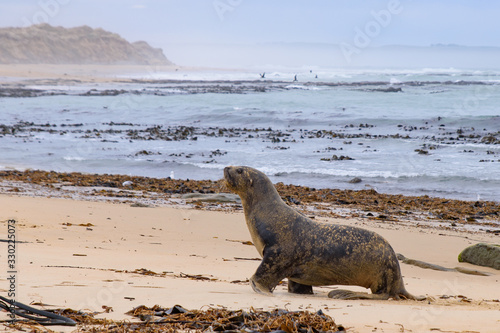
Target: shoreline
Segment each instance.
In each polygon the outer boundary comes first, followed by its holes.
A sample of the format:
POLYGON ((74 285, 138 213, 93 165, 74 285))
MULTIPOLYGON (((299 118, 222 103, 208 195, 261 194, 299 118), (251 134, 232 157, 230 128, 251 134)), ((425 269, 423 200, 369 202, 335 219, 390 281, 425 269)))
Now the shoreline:
MULTIPOLYGON (((137 65, 117 64, 113 65, 99 64, 0 64, 0 84, 5 86, 31 84, 59 84, 112 83, 175 84, 235 84, 239 85, 254 84, 253 91, 258 91, 267 87, 278 90, 282 89, 296 89, 300 86, 309 87, 342 87, 363 88, 367 91, 393 93, 402 91, 400 87, 412 87, 416 86, 442 84, 450 86, 477 85, 481 86, 488 85, 497 85, 498 81, 484 80, 467 80, 468 75, 464 80, 449 79, 445 80, 434 79, 427 81, 412 80, 393 82, 389 79, 352 81, 343 76, 336 76, 323 80, 309 76, 295 82, 293 76, 287 77, 261 78, 258 69, 234 68, 202 67, 185 66, 173 64, 169 65, 137 65), (245 76, 238 78, 190 78, 188 74, 205 73, 229 73, 256 74, 254 79, 245 76), (157 78, 154 74, 163 73, 175 73, 182 74, 189 78, 157 78)), ((289 68, 290 73, 296 73, 297 69, 289 68)))
MULTIPOLYGON (((28 304, 36 301, 35 307, 47 309, 60 308, 98 312, 96 317, 116 321, 134 319, 124 313, 140 305, 170 307, 177 303, 187 309, 223 308, 249 311, 253 308, 271 311, 275 309, 306 310, 312 313, 320 310, 351 332, 379 331, 400 333, 402 328, 412 332, 455 331, 497 332, 500 294, 497 288, 500 272, 494 269, 457 262, 457 254, 465 247, 478 242, 495 242, 498 236, 492 233, 454 228, 424 227, 421 222, 412 223, 402 220, 385 220, 350 216, 328 217, 311 210, 304 210, 320 222, 358 226, 378 233, 388 240, 396 252, 411 258, 446 267, 457 267, 484 272, 489 276, 480 276, 426 269, 400 262, 406 288, 412 293, 429 297, 427 301, 381 301, 365 300, 345 301, 328 299, 326 295, 335 286, 314 288, 315 295, 295 295, 287 293, 285 284, 278 286, 272 298, 254 293, 247 281, 259 263, 258 254, 249 241, 250 237, 239 204, 214 202, 204 203, 190 202, 178 197, 163 204, 137 205, 138 199, 123 197, 127 192, 115 191, 115 197, 105 197, 98 201, 89 201, 88 197, 73 198, 65 196, 64 186, 72 187, 69 178, 52 183, 52 192, 39 193, 36 197, 22 196, 26 192, 6 191, 2 186, 0 224, 5 229, 8 219, 16 220, 18 247, 18 301, 28 304), (52 196, 57 192, 63 192, 61 197, 52 196)), ((71 332, 74 328, 56 327, 58 331, 71 332)), ((142 188, 133 193, 148 195, 148 191, 142 188)), ((194 188, 195 184, 179 180, 188 188, 194 188)), ((97 193, 107 188, 93 186, 97 193)), ((46 187, 24 182, 29 187, 46 187)), ((0 277, 2 287, 7 282, 5 277, 0 277)), ((365 288, 347 287, 364 292, 365 288)), ((14 186, 22 184, 19 180, 14 186)))
POLYGON ((161 72, 184 72, 189 73, 197 71, 215 70, 210 68, 172 65, 164 65, 160 66, 152 65, 121 65, 77 64, 0 64, 0 83, 10 85, 32 83, 32 82, 41 83, 45 82, 49 83, 59 82, 63 83, 67 82, 80 83, 113 83, 120 82, 129 83, 134 80, 122 77, 125 75, 154 73, 161 72))
MULTIPOLYGON (((500 202, 486 201, 469 201, 425 196, 411 196, 379 193, 373 189, 355 190, 347 190, 323 188, 319 189, 303 186, 280 183, 274 184, 283 199, 287 204, 309 214, 334 218, 361 218, 377 221, 406 221, 414 223, 420 223, 422 227, 435 227, 439 225, 446 229, 460 229, 481 230, 488 233, 496 234, 500 233, 500 202)), ((217 209, 218 205, 228 203, 238 204, 237 196, 228 193, 223 180, 200 180, 161 178, 112 174, 92 174, 76 172, 61 172, 38 170, 19 171, 15 170, 0 170, 0 194, 8 194, 37 197, 54 197, 96 201, 117 201, 155 206, 184 205, 201 209, 217 209)))

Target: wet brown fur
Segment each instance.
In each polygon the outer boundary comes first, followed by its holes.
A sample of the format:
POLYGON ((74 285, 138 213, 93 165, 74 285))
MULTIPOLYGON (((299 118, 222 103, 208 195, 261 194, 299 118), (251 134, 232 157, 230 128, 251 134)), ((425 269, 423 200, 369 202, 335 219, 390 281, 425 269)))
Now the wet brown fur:
POLYGON ((232 166, 225 168, 224 175, 228 188, 241 197, 247 224, 254 244, 263 259, 255 274, 250 279, 252 287, 256 292, 270 294, 278 283, 286 277, 289 281, 289 292, 308 294, 313 294, 312 286, 337 285, 355 285, 369 288, 373 294, 355 292, 344 290, 335 290, 329 293, 329 297, 345 299, 417 299, 405 290, 398 260, 394 251, 388 242, 378 234, 364 229, 348 226, 318 223, 304 216, 283 202, 271 181, 261 172, 253 168, 232 166))

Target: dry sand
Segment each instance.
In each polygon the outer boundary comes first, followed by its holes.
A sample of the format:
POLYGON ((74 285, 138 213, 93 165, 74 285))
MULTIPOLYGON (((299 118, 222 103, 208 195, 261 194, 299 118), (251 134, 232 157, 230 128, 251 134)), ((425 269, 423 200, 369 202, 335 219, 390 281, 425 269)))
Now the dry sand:
MULTIPOLYGON (((208 306, 223 306, 233 309, 261 308, 266 309, 282 308, 316 311, 321 309, 350 332, 426 332, 430 331, 457 332, 500 332, 500 271, 457 262, 457 255, 466 246, 479 242, 498 242, 498 236, 482 233, 469 233, 418 228, 395 223, 348 219, 321 219, 322 222, 355 225, 375 231, 387 238, 396 251, 408 257, 448 267, 460 266, 490 272, 490 276, 475 276, 452 272, 442 272, 401 264, 405 282, 410 293, 434 297, 432 301, 345 301, 328 299, 326 295, 332 287, 315 288, 315 294, 310 296, 288 294, 285 286, 279 286, 272 297, 255 294, 247 283, 230 283, 236 280, 245 280, 253 274, 260 261, 240 260, 234 258, 255 258, 259 255, 254 247, 241 243, 250 240, 242 212, 216 212, 166 207, 143 208, 121 203, 92 202, 65 199, 21 197, 0 194, 0 226, 2 239, 6 239, 8 219, 15 219, 17 223, 16 236, 22 242, 17 247, 18 293, 17 300, 24 303, 40 302, 58 307, 102 311, 102 305, 111 306, 114 311, 100 316, 115 319, 131 319, 124 313, 141 304, 151 306, 158 304, 167 307, 179 304, 189 309, 198 309, 208 306), (116 272, 120 270, 132 271, 143 268, 159 273, 168 272, 163 276, 148 276, 135 273, 116 272), (200 274, 215 280, 200 281, 182 277, 182 273, 192 275, 200 274), (443 300, 442 295, 453 296, 443 300)), ((6 264, 7 244, 2 242, 0 248, 3 270, 7 271, 6 264)), ((0 274, 0 292, 6 295, 6 274, 0 274)), ((56 329, 70 331, 75 328, 56 329)))

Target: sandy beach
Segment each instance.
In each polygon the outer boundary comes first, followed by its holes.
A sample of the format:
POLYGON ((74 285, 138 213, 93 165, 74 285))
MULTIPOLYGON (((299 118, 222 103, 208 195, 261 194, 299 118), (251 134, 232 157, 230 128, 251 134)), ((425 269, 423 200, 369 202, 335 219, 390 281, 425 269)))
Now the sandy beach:
MULTIPOLYGON (((287 196, 302 201, 301 208, 319 222, 352 225, 375 231, 387 239, 396 252, 410 258, 450 268, 459 267, 485 272, 487 276, 470 275, 452 271, 436 271, 401 263, 406 289, 413 294, 427 296, 427 301, 373 301, 363 300, 345 301, 327 299, 327 293, 336 286, 314 288, 315 294, 311 296, 288 294, 286 284, 277 287, 272 297, 255 294, 247 281, 259 264, 259 256, 250 239, 241 207, 237 204, 192 205, 179 197, 169 196, 164 200, 163 184, 148 183, 145 179, 133 179, 134 185, 128 189, 110 184, 120 184, 130 179, 82 179, 77 175, 72 178, 29 172, 0 179, 0 255, 4 273, 0 275, 0 293, 6 294, 9 290, 6 272, 8 221, 15 220, 17 285, 16 301, 46 309, 61 308, 102 312, 104 307, 111 307, 113 311, 97 316, 114 320, 133 320, 126 312, 140 305, 170 307, 179 304, 188 309, 204 309, 211 307, 234 309, 277 309, 322 311, 351 332, 497 332, 500 325, 500 271, 458 262, 456 257, 467 246, 481 242, 498 243, 498 234, 485 229, 498 227, 498 204, 464 204, 464 202, 424 198, 420 204, 418 215, 413 213, 413 205, 417 199, 400 196, 380 196, 374 191, 347 193, 345 198, 328 190, 315 192, 281 186, 287 196), (496 221, 488 226, 475 221, 484 218, 496 221), (146 201, 147 205, 131 205, 134 198, 146 201), (156 190, 140 187, 146 183, 156 185, 156 190), (451 221, 457 221, 458 227, 450 228, 451 221), (76 187, 81 187, 75 196, 76 187)), ((149 70, 175 70, 175 67, 149 69, 143 66, 0 65, 0 80, 9 84, 30 80, 79 80, 83 82, 111 82, 122 73, 143 73, 149 70)), ((55 327, 55 331, 74 332, 75 328, 55 327)), ((215 185, 206 181, 198 187, 205 189, 215 185)), ((185 182, 179 182, 175 188, 186 188, 185 182)), ((187 184, 189 191, 197 191, 193 184, 187 184)), ((7 319, 7 313, 1 312, 2 319, 7 319)), ((365 290, 357 287, 349 287, 353 290, 365 290)), ((12 329, 2 325, 0 329, 12 329)))
MULTIPOLYGON (((480 242, 498 242, 498 236, 481 232, 464 232, 435 229, 424 229, 406 224, 351 218, 347 219, 317 218, 321 222, 354 225, 375 231, 388 239, 395 251, 408 257, 452 268, 458 266, 486 272, 489 276, 468 275, 456 272, 442 272, 401 264, 406 287, 412 293, 429 297, 429 301, 344 301, 327 299, 326 294, 336 286, 316 288, 313 296, 287 294, 286 286, 277 287, 272 298, 254 293, 246 280, 252 275, 259 263, 258 254, 254 246, 245 244, 250 238, 241 210, 211 211, 163 206, 149 207, 131 207, 130 203, 99 202, 45 197, 24 197, 2 193, 0 219, 3 236, 7 231, 7 221, 13 218, 16 222, 17 252, 17 300, 27 304, 35 302, 46 304, 46 308, 68 308, 101 312, 103 306, 113 307, 113 311, 98 316, 117 320, 132 319, 124 313, 139 305, 170 307, 178 303, 188 309, 198 309, 206 307, 226 307, 230 309, 264 309, 285 308, 291 310, 323 311, 350 332, 497 332, 500 324, 500 292, 499 285, 500 273, 496 270, 457 262, 457 255, 465 247, 480 242), (199 274, 206 279, 188 278, 199 274), (147 270, 157 274, 144 275, 147 270)), ((0 255, 5 259, 7 251, 6 243, 2 242, 0 255)), ((7 281, 3 273, 1 292, 6 293, 7 281)), ((71 331, 75 328, 57 328, 56 331, 71 331)))
POLYGON ((203 70, 203 68, 194 68, 174 65, 170 66, 138 65, 100 65, 48 64, 0 64, 0 82, 9 83, 38 80, 57 80, 59 83, 67 81, 77 81, 81 83, 97 82, 97 83, 121 81, 126 81, 123 75, 132 75, 137 74, 146 75, 149 73, 183 71, 203 70))

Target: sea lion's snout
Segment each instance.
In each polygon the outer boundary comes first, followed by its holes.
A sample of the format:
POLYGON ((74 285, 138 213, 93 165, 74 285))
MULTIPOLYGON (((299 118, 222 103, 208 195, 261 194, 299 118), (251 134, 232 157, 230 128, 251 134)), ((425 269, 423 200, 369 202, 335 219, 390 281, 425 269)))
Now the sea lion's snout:
POLYGON ((236 183, 235 176, 234 177, 235 171, 234 173, 235 167, 231 166, 229 166, 224 168, 224 178, 226 182, 227 187, 231 190, 234 191, 236 183))
POLYGON ((234 168, 233 166, 228 166, 224 168, 224 177, 226 181, 229 181, 232 177, 231 173, 234 168))
POLYGON ((227 181, 228 174, 229 176, 229 171, 231 167, 229 166, 227 167, 225 167, 223 171, 224 177, 227 181))

